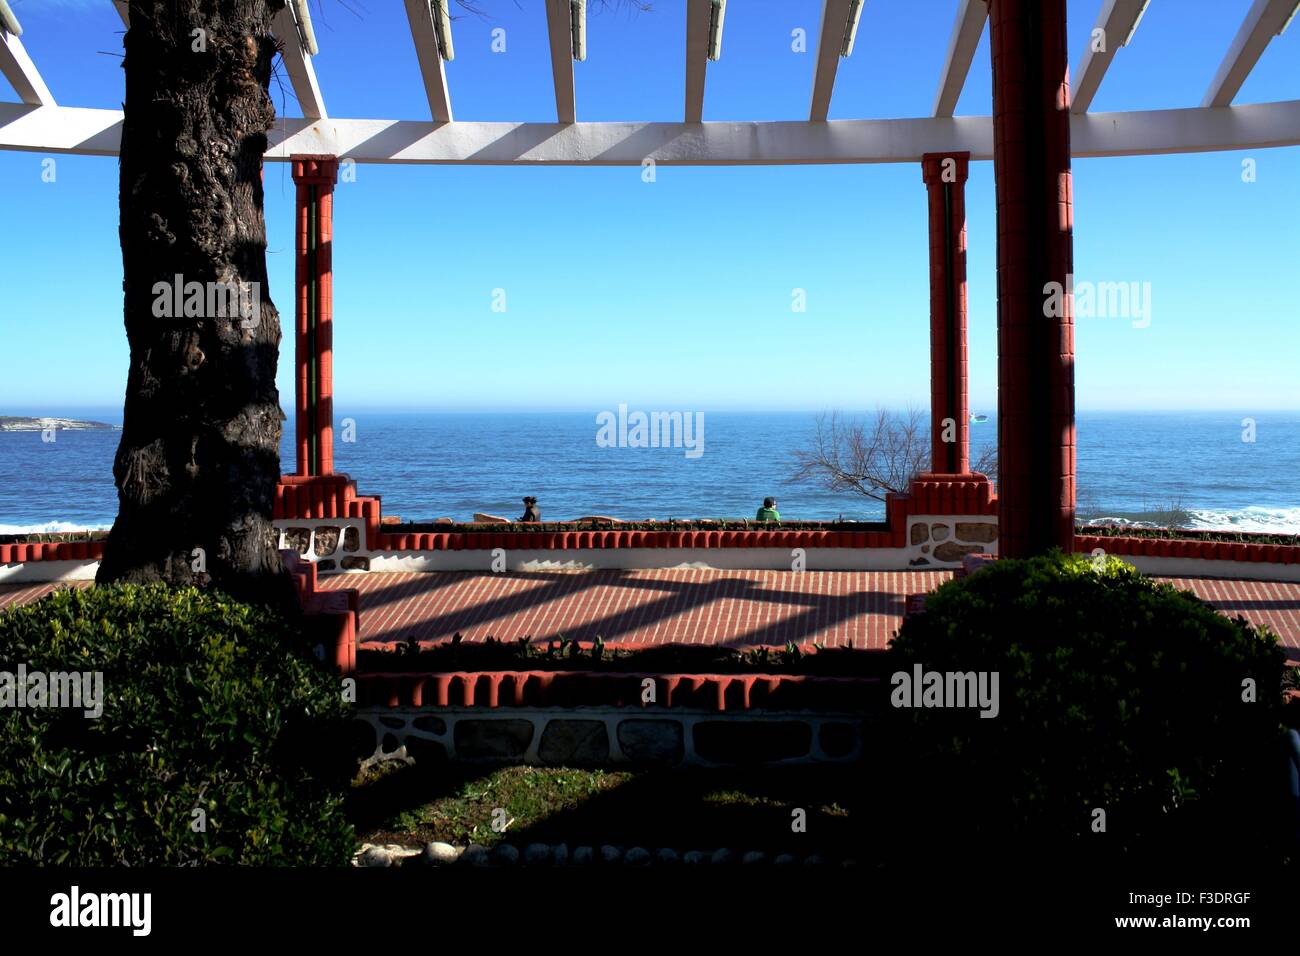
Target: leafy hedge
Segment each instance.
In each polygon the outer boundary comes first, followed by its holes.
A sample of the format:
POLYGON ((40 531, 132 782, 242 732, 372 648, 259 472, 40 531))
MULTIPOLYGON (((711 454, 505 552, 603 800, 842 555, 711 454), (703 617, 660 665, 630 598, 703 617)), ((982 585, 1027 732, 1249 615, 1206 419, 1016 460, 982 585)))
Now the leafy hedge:
POLYGON ((1216 835, 1226 842, 1257 825, 1252 841, 1288 829, 1272 811, 1280 808, 1278 747, 1284 657, 1273 634, 1217 613, 1193 595, 1149 580, 1121 560, 1055 555, 1027 560, 1003 560, 933 591, 923 614, 906 619, 888 654, 894 672, 998 672, 1000 713, 993 719, 980 718, 975 710, 918 707, 890 709, 895 739, 907 750, 919 799, 964 835, 1002 843, 1068 837, 1075 849, 1111 851, 1170 844, 1199 845, 1216 835), (1243 680, 1255 681, 1256 701, 1244 702, 1243 680), (1105 810, 1105 841, 1097 831, 1097 809, 1105 810))
POLYGON ((801 646, 789 641, 784 647, 731 648, 726 646, 671 644, 628 650, 602 641, 582 642, 561 637, 540 645, 527 637, 505 642, 488 635, 482 640, 464 640, 459 632, 449 641, 423 646, 413 639, 383 649, 363 647, 358 652, 359 672, 409 672, 432 673, 527 670, 699 674, 785 674, 884 677, 886 664, 880 652, 849 647, 801 646))
POLYGON ((0 709, 0 864, 136 865, 249 864, 341 864, 353 850, 353 830, 343 815, 342 800, 352 769, 347 741, 348 711, 336 679, 308 656, 296 627, 274 612, 234 602, 223 594, 154 585, 61 589, 36 602, 0 613, 0 671, 91 672, 103 673, 103 712, 99 719, 86 719, 82 709, 0 709))
POLYGON ((1193 530, 1173 528, 1143 528, 1114 525, 1085 525, 1076 527, 1076 534, 1104 537, 1127 537, 1148 539, 1228 542, 1294 546, 1300 544, 1300 535, 1256 532, 1240 532, 1213 530, 1193 530))

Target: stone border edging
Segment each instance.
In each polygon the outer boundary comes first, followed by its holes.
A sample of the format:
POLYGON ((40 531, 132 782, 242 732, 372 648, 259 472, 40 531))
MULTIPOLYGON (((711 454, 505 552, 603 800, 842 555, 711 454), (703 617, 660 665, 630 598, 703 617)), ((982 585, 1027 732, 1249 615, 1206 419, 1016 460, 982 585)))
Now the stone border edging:
MULTIPOLYGON (((819 867, 832 865, 832 861, 819 854, 811 854, 802 858, 790 853, 772 855, 758 850, 743 852, 725 847, 710 851, 692 850, 681 852, 673 848, 658 848, 654 850, 638 847, 580 845, 570 850, 568 844, 529 843, 522 852, 514 844, 503 842, 491 848, 476 844, 461 847, 435 840, 421 848, 395 844, 379 845, 364 842, 354 855, 351 863, 352 867, 379 868, 414 866, 466 866, 500 868, 519 866, 583 867, 620 865, 634 867, 665 866, 737 865, 786 867, 791 866, 819 867)), ((841 868, 857 867, 856 859, 844 858, 837 862, 841 868)))

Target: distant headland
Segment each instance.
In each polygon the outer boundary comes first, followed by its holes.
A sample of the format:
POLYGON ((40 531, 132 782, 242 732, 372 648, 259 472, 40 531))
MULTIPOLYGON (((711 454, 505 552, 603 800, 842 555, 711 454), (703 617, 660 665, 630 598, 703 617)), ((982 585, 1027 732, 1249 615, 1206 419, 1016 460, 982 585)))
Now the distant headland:
POLYGON ((73 419, 49 417, 0 416, 0 432, 60 430, 105 430, 120 429, 121 426, 99 422, 73 419))

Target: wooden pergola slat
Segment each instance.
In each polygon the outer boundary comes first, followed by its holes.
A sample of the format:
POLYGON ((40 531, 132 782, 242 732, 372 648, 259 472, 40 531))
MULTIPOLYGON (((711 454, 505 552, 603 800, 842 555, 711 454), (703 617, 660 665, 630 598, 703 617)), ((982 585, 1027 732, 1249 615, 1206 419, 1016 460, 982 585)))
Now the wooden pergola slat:
POLYGON ((18 37, 0 30, 0 70, 18 94, 22 102, 30 106, 56 106, 55 100, 18 37))
POLYGON ((686 14, 685 123, 700 123, 702 119, 708 56, 709 29, 711 12, 709 0, 687 0, 686 14))
POLYGON ((1218 69, 1202 101, 1202 107, 1221 107, 1230 105, 1273 37, 1277 34, 1296 7, 1297 0, 1255 0, 1218 69))
POLYGON ((453 121, 452 110, 443 62, 439 52, 428 0, 403 0, 424 84, 432 118, 436 123, 449 123, 453 121))
POLYGON ((546 10, 557 117, 558 122, 567 124, 576 122, 576 106, 573 53, 571 6, 569 0, 546 0, 546 10))
POLYGON ((850 11, 851 0, 824 0, 818 40, 809 116, 810 122, 823 122, 827 119, 840 57, 841 49, 850 11))
POLYGON ((312 63, 311 58, 303 48, 290 4, 286 4, 277 15, 272 28, 282 47, 282 59, 304 118, 311 120, 320 120, 328 117, 312 63))
POLYGON ((954 113, 976 52, 988 17, 987 0, 961 0, 951 35, 939 87, 931 114, 938 117, 951 117, 954 113))

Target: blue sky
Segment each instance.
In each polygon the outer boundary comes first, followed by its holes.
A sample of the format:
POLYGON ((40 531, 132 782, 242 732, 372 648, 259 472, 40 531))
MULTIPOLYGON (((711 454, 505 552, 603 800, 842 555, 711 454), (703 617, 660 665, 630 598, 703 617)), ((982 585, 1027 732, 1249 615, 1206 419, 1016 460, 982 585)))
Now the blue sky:
MULTIPOLYGON (((634 168, 357 167, 357 179, 336 189, 336 408, 531 408, 820 409, 927 404, 928 310, 925 192, 917 165, 662 169, 651 184, 634 168), (807 312, 791 311, 793 288, 806 289, 807 312), (506 291, 507 312, 490 310, 497 288, 506 291)), ((1150 327, 1115 318, 1078 319, 1077 392, 1080 409, 1300 408, 1300 148, 1154 157, 1075 160, 1075 274, 1079 281, 1151 283, 1150 327), (1242 159, 1255 159, 1257 181, 1242 182, 1242 159)), ((120 406, 127 368, 117 240, 117 163, 110 158, 58 157, 56 182, 42 182, 42 154, 0 152, 0 250, 7 278, 0 320, 0 412, 120 406)), ((425 119, 428 115, 416 59, 398 0, 313 0, 321 87, 332 116, 425 119)), ((579 120, 679 120, 683 96, 684 0, 657 0, 651 13, 592 12, 586 61, 575 66, 579 120)), ((853 57, 841 62, 831 119, 925 116, 934 94, 958 0, 867 0, 853 57)), ((1099 111, 1197 106, 1251 0, 1153 0, 1131 45, 1120 51, 1092 107, 1099 111)), ((720 61, 709 66, 705 120, 797 119, 806 116, 814 54, 791 51, 791 31, 802 26, 815 39, 820 0, 731 0, 720 61)), ((463 16, 454 25, 456 60, 446 66, 457 120, 554 120, 542 0, 479 0, 491 18, 463 16), (490 52, 494 28, 506 30, 506 53, 490 52)), ((108 0, 13 0, 29 52, 62 105, 116 108, 122 103, 121 25, 108 0)), ((968 186, 971 391, 975 410, 996 410, 995 221, 992 164, 976 163, 968 186)), ((292 185, 287 164, 267 164, 270 295, 292 322, 292 185)), ((1235 102, 1300 99, 1300 23, 1272 43, 1235 102)), ((991 102, 987 30, 956 112, 985 115, 991 102)), ((1074 0, 1069 24, 1072 70, 1076 70, 1102 0, 1074 0)), ((290 402, 292 340, 286 336, 279 375, 283 402, 290 402)), ((280 111, 298 114, 287 79, 273 90, 280 111)), ((0 78, 0 99, 16 99, 0 78)))

